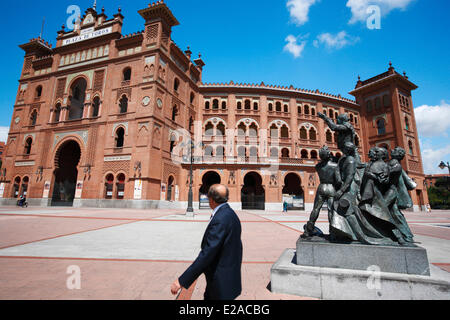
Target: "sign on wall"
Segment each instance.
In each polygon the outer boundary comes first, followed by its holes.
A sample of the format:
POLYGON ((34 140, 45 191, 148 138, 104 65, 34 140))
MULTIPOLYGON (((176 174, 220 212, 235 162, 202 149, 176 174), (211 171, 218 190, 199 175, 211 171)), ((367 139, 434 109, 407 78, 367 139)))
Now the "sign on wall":
POLYGON ((160 200, 163 201, 167 200, 166 199, 166 189, 167 187, 165 183, 162 183, 161 186, 161 196, 160 200))
POLYGON ((107 28, 95 31, 91 30, 89 30, 89 32, 84 33, 79 36, 74 37, 64 40, 63 41, 62 46, 70 45, 71 44, 80 42, 95 38, 106 35, 112 33, 112 26, 107 28))
POLYGON ((50 185, 51 185, 50 181, 46 181, 44 185, 43 196, 44 199, 47 199, 49 197, 50 185))
POLYGON ((177 184, 175 187, 175 201, 179 201, 179 196, 180 192, 179 191, 179 187, 177 184))
POLYGON ((81 199, 82 195, 83 185, 83 181, 78 181, 76 187, 75 199, 81 199))
POLYGON ((135 200, 141 200, 142 198, 142 186, 143 188, 142 180, 135 180, 134 197, 135 200))

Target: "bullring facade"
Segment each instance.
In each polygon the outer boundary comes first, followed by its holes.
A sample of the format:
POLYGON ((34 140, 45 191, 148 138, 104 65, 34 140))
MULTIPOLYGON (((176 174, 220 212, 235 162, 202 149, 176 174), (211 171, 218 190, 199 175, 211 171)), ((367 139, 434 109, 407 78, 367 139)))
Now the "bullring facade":
POLYGON ((423 186, 424 179, 411 93, 417 87, 391 66, 386 72, 365 81, 359 80, 351 94, 357 99, 353 100, 316 91, 259 84, 254 85, 233 83, 209 84, 201 82, 205 64, 201 57, 194 59, 190 50, 183 51, 171 40, 171 29, 179 23, 164 2, 157 2, 138 12, 145 21, 143 31, 128 35, 122 35, 123 16, 120 10, 109 19, 104 12, 89 7, 74 30, 59 30, 55 48, 39 37, 19 46, 26 52, 0 179, 0 195, 3 204, 13 204, 21 194, 26 194, 31 205, 51 206, 66 205, 74 206, 159 208, 171 207, 186 208, 190 181, 191 159, 190 155, 191 137, 193 141, 192 173, 195 207, 203 207, 209 185, 220 182, 230 187, 230 203, 237 209, 281 210, 284 200, 294 209, 311 210, 319 181, 314 169, 318 161, 318 150, 326 143, 337 158, 341 157, 334 134, 317 115, 320 111, 335 120, 338 114, 347 113, 356 130, 359 151, 364 161, 371 146, 402 147, 408 151, 403 166, 420 186, 412 194, 416 210, 421 210, 428 202, 423 186))

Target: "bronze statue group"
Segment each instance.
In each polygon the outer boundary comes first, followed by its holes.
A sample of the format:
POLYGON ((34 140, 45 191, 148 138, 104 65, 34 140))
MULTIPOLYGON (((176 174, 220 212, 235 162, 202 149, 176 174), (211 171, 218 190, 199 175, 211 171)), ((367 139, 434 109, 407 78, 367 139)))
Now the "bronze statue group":
POLYGON ((319 233, 315 225, 325 201, 327 203, 330 228, 329 240, 338 243, 348 243, 357 242, 370 245, 407 246, 414 246, 413 235, 401 210, 414 207, 408 191, 413 190, 417 187, 416 183, 408 176, 400 164, 406 154, 404 149, 398 147, 391 151, 390 156, 388 150, 376 146, 369 150, 369 163, 362 163, 355 144, 356 133, 346 114, 339 115, 336 124, 324 114, 318 114, 338 136, 337 145, 344 154, 337 162, 326 145, 321 149, 319 154, 321 161, 316 167, 320 180, 312 213, 309 222, 304 226, 305 231, 301 238, 308 239, 312 238, 319 233))

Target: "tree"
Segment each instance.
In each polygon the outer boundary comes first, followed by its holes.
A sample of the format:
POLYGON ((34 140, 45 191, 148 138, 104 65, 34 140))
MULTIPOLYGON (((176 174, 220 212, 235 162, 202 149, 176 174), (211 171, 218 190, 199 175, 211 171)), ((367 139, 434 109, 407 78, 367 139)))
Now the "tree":
POLYGON ((450 209, 450 177, 445 177, 447 178, 442 178, 437 180, 434 186, 433 186, 428 189, 428 193, 430 204, 432 209, 450 209))

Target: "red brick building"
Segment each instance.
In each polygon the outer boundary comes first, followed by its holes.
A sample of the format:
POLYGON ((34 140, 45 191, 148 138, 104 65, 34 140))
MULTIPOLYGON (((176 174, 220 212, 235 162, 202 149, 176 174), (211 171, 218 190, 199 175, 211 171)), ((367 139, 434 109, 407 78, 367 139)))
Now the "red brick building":
POLYGON ((180 24, 163 2, 157 2, 140 11, 144 30, 130 35, 122 35, 123 16, 119 10, 111 19, 90 7, 74 30, 59 30, 55 48, 38 37, 20 46, 26 52, 11 126, 5 160, 6 176, 2 177, 3 204, 12 204, 20 194, 26 193, 31 205, 59 205, 148 208, 153 207, 187 207, 189 180, 189 137, 195 137, 195 152, 193 168, 193 186, 195 207, 211 184, 220 182, 229 186, 232 205, 237 208, 251 208, 281 210, 284 199, 296 208, 311 210, 319 181, 315 173, 319 149, 327 143, 335 156, 340 156, 334 135, 316 115, 319 111, 335 119, 339 113, 348 113, 357 133, 361 156, 365 161, 369 148, 376 145, 392 148, 398 145, 408 150, 402 166, 418 181, 419 188, 411 194, 417 211, 428 203, 411 94, 416 86, 391 66, 388 71, 366 81, 359 80, 351 94, 356 97, 356 101, 316 91, 259 84, 206 84, 202 82, 203 62, 201 58, 193 59, 190 50, 182 51, 171 39, 172 28, 180 24))

